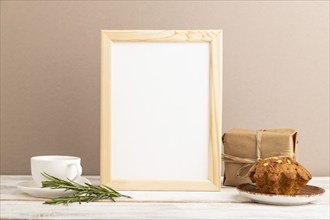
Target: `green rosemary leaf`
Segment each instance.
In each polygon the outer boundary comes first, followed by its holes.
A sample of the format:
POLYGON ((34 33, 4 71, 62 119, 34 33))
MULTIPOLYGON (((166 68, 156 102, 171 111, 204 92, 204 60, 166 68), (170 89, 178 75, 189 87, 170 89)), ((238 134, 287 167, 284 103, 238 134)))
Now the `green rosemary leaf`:
POLYGON ((50 199, 44 202, 44 204, 56 205, 59 204, 67 205, 71 203, 77 203, 81 204, 83 202, 92 202, 104 199, 108 199, 115 202, 115 198, 123 197, 127 198, 131 198, 130 196, 124 195, 118 192, 110 187, 104 185, 102 186, 93 185, 86 183, 82 185, 71 180, 64 180, 50 175, 46 173, 41 173, 47 180, 42 182, 42 188, 60 189, 64 189, 66 191, 71 190, 75 192, 72 195, 59 197, 50 199))

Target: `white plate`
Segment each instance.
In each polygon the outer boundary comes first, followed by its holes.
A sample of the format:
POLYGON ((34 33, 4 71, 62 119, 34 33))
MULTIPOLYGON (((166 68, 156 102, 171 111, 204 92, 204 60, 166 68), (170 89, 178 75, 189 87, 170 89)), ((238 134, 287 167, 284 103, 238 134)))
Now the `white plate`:
POLYGON ((325 191, 324 189, 316 186, 307 185, 303 188, 301 190, 299 194, 295 195, 279 195, 262 193, 258 190, 254 184, 248 183, 244 183, 246 184, 241 184, 237 186, 237 189, 241 195, 250 199, 256 202, 261 203, 276 205, 301 205, 313 202, 317 200, 325 191))
MULTIPOLYGON (((17 186, 20 190, 34 197, 45 198, 53 198, 61 196, 69 195, 73 193, 73 191, 66 191, 63 189, 59 189, 43 188, 39 187, 35 184, 33 180, 29 181, 26 181, 18 183, 17 186)), ((87 178, 83 177, 80 177, 74 181, 80 184, 88 183, 91 184, 91 183, 87 178)))

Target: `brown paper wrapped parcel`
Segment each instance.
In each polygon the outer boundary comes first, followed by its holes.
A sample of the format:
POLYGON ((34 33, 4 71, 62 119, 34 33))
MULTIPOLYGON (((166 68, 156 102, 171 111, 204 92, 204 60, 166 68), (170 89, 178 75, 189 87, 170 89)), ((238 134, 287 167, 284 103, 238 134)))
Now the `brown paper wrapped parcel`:
POLYGON ((223 185, 234 186, 244 183, 251 182, 247 175, 249 170, 254 164, 257 161, 261 159, 273 156, 282 156, 280 155, 296 157, 297 147, 297 131, 294 129, 279 129, 259 130, 237 129, 232 129, 224 134, 222 138, 224 148, 223 161, 225 162, 224 179, 223 185))

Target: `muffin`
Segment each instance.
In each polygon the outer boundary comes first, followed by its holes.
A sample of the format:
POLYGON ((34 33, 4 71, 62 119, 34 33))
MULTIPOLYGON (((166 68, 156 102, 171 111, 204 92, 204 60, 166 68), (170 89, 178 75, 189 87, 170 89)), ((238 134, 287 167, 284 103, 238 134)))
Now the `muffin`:
POLYGON ((270 157, 263 160, 257 162, 252 170, 249 175, 250 178, 253 183, 256 183, 256 187, 263 193, 275 194, 292 195, 298 194, 301 188, 303 188, 312 177, 310 173, 300 164, 291 158, 289 157, 270 157))

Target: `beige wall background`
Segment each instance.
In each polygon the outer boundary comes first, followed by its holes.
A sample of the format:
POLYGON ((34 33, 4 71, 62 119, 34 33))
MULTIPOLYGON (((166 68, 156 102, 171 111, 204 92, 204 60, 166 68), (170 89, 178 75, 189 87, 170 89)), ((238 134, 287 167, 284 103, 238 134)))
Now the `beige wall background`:
POLYGON ((30 157, 35 155, 58 154, 81 156, 85 174, 99 174, 100 50, 100 30, 105 29, 223 29, 224 37, 223 117, 223 132, 235 127, 258 129, 291 127, 299 130, 299 160, 315 175, 329 175, 329 1, 137 1, 1 1, 1 174, 30 174, 30 157))

